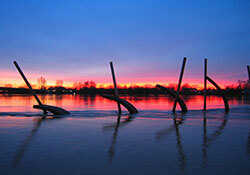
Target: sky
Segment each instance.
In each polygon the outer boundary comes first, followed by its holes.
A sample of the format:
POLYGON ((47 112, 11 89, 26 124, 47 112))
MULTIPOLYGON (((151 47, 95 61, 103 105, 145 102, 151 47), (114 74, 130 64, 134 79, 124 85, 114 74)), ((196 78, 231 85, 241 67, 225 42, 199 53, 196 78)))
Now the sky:
POLYGON ((238 80, 248 80, 246 67, 250 61, 250 0, 104 0, 27 0, 23 1, 17 0, 0 0, 0 87, 9 84, 16 86, 24 83, 12 63, 15 59, 22 68, 30 82, 35 84, 38 78, 42 76, 47 80, 48 85, 52 85, 58 80, 63 80, 65 86, 69 86, 75 82, 81 82, 92 80, 99 84, 112 83, 109 65, 110 60, 114 63, 117 81, 120 84, 144 84, 167 83, 177 83, 179 76, 183 57, 187 57, 187 62, 183 80, 183 84, 187 83, 194 85, 203 84, 203 68, 204 58, 208 58, 208 75, 221 85, 227 85, 236 84, 238 80))

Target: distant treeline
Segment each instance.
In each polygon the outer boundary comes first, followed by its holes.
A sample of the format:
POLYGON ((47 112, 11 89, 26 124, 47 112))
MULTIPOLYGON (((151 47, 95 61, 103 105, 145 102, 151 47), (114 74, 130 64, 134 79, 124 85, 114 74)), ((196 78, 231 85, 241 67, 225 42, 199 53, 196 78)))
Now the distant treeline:
MULTIPOLYGON (((102 86, 98 87, 94 81, 74 82, 71 88, 67 88, 63 86, 63 80, 56 80, 55 86, 47 87, 47 82, 44 77, 40 77, 37 81, 37 85, 33 84, 33 88, 37 90, 34 91, 38 94, 113 94, 114 90, 111 85, 107 87, 103 88, 102 86)), ((127 86, 119 87, 119 94, 132 94, 130 95, 137 94, 164 94, 163 91, 150 85, 140 86, 135 85, 133 86, 127 86)), ((237 86, 232 85, 226 87, 223 91, 227 96, 246 95, 250 95, 250 81, 245 81, 237 80, 237 86)), ((6 84, 5 87, 0 87, 0 93, 11 94, 30 94, 29 89, 24 88, 25 86, 17 88, 13 88, 11 84, 6 84)), ((185 95, 199 95, 203 94, 203 90, 199 90, 191 86, 187 83, 182 85, 182 88, 180 94, 185 95)), ((207 92, 208 95, 215 95, 220 94, 214 89, 208 89, 207 92)), ((168 88, 173 90, 177 88, 177 84, 169 84, 168 88)))
MULTIPOLYGON (((34 91, 38 94, 114 94, 114 89, 112 88, 106 88, 86 87, 78 89, 74 88, 56 87, 51 87, 47 89, 37 89, 34 91)), ((157 88, 145 87, 131 87, 127 88, 121 88, 117 90, 119 90, 119 94, 142 94, 140 95, 149 94, 164 94, 166 93, 157 88)), ((228 96, 245 95, 250 95, 250 89, 248 88, 240 89, 242 88, 232 88, 228 87, 222 91, 228 96)), ((30 93, 29 89, 25 88, 16 88, 0 87, 0 93, 5 94, 30 94, 30 93)), ((195 88, 182 88, 180 94, 185 95, 201 95, 203 94, 203 90, 198 90, 195 88)), ((208 95, 218 95, 219 93, 214 89, 208 89, 207 92, 208 95)), ((169 88, 172 89, 174 88, 169 88)))

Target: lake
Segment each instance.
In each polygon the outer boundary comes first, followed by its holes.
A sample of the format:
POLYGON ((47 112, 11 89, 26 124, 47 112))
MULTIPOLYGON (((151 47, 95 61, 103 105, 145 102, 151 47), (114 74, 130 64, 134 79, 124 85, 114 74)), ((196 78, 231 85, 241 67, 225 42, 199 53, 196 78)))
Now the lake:
POLYGON ((131 115, 123 108, 122 116, 117 114, 117 103, 99 96, 63 95, 43 95, 38 97, 46 104, 62 107, 70 112, 70 115, 56 117, 50 114, 47 118, 43 118, 42 111, 31 108, 36 102, 32 95, 6 95, 0 94, 0 174, 6 175, 13 174, 38 175, 49 174, 72 175, 111 174, 141 174, 145 175, 178 174, 250 174, 250 97, 229 98, 230 109, 229 113, 225 113, 222 98, 215 96, 207 96, 208 111, 203 112, 203 96, 182 96, 189 110, 186 114, 181 114, 178 106, 176 115, 172 113, 173 99, 167 96, 125 96, 121 97, 131 102, 138 110, 139 114, 131 115))

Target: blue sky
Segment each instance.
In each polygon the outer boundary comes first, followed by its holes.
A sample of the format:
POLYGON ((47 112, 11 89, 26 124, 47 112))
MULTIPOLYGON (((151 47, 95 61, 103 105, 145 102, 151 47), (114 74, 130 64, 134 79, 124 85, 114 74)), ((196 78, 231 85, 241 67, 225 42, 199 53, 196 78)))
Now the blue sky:
POLYGON ((209 74, 220 82, 227 83, 235 83, 238 79, 247 80, 246 66, 250 61, 250 1, 244 0, 201 0, 197 1, 171 0, 70 0, 0 0, 0 72, 5 74, 0 80, 4 84, 5 78, 13 79, 19 76, 11 73, 16 72, 12 64, 12 60, 17 60, 27 74, 35 78, 39 75, 51 80, 62 79, 66 81, 78 81, 93 80, 97 82, 110 82, 109 61, 113 61, 121 82, 148 82, 177 81, 183 56, 188 57, 184 81, 202 82, 203 60, 207 56, 209 74))

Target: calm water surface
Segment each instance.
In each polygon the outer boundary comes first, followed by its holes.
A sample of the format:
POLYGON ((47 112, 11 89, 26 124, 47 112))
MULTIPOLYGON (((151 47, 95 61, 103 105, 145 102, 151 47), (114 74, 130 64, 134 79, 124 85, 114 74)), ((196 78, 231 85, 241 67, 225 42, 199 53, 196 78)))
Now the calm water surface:
POLYGON ((62 107, 70 111, 71 115, 59 117, 49 115, 46 119, 42 119, 42 112, 31 107, 36 103, 32 96, 24 95, 0 95, 0 174, 37 174, 111 174, 193 174, 250 174, 250 98, 233 98, 229 101, 231 109, 227 115, 223 109, 223 102, 219 97, 213 96, 208 97, 208 110, 205 114, 202 110, 203 104, 203 96, 197 96, 183 97, 190 111, 184 115, 178 112, 175 116, 171 112, 173 102, 171 98, 163 96, 133 97, 129 96, 123 97, 135 105, 141 113, 134 115, 129 115, 124 108, 122 116, 117 115, 117 104, 112 101, 97 96, 51 95, 39 96, 44 103, 62 107))

